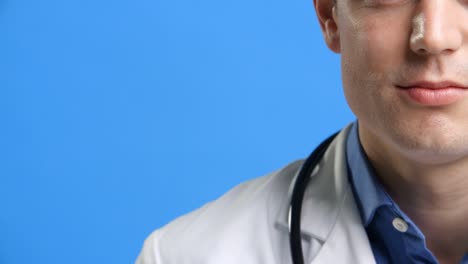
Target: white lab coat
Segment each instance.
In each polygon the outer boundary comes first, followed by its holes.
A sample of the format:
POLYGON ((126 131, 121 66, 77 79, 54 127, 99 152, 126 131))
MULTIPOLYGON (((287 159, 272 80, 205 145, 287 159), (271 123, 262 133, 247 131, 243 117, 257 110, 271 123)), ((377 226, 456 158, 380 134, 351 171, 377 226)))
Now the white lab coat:
MULTIPOLYGON (((269 175, 246 182, 236 187, 218 199, 188 214, 178 218, 162 228, 153 232, 146 240, 136 263, 141 264, 283 264, 292 263, 290 259, 289 238, 287 219, 289 207, 289 191, 292 180, 303 162, 297 161, 280 170, 269 175)), ((348 180, 345 153, 346 138, 349 131, 349 126, 339 134, 329 148, 314 172, 304 197, 301 221, 302 242, 305 263, 320 264, 375 264, 373 254, 364 228, 362 224, 355 200, 348 180)))

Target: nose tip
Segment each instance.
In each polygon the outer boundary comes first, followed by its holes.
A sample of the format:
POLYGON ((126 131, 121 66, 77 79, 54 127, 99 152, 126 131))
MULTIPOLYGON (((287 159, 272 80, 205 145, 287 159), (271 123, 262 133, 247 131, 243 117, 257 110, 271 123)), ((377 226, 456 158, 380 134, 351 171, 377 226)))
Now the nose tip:
POLYGON ((440 32, 422 32, 424 33, 418 34, 411 38, 410 43, 411 49, 416 53, 422 55, 435 55, 448 52, 452 52, 456 50, 460 47, 461 43, 461 37, 453 32, 445 32, 444 34, 440 34, 440 32))
POLYGON ((435 55, 446 52, 452 52, 458 49, 459 45, 458 46, 459 40, 452 40, 458 38, 455 36, 451 37, 446 37, 439 34, 439 35, 434 34, 430 35, 427 33, 424 35, 419 35, 411 39, 411 49, 416 53, 422 55, 428 55, 430 54, 435 55))
POLYGON ((452 52, 458 49, 462 44, 462 36, 458 27, 459 24, 449 16, 448 10, 443 11, 431 9, 430 11, 422 12, 413 19, 412 31, 410 39, 410 47, 415 54, 424 55, 434 55, 446 52, 452 52))

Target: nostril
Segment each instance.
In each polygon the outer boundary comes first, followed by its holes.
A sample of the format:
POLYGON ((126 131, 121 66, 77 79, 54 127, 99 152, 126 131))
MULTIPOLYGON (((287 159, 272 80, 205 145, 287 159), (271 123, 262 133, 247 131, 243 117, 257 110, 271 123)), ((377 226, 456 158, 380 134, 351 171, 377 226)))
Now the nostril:
POLYGON ((427 53, 426 49, 422 48, 421 48, 417 50, 418 53, 423 54, 423 55, 427 53))

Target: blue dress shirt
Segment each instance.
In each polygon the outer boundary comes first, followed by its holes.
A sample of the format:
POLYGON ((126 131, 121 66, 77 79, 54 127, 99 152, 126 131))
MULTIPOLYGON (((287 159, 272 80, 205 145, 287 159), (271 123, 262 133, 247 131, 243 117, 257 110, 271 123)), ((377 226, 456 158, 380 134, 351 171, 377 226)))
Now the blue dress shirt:
MULTIPOLYGON (((437 264, 438 262, 430 250, 426 247, 425 236, 412 220, 404 213, 387 193, 376 177, 374 172, 361 146, 358 134, 358 126, 356 121, 353 126, 347 139, 346 157, 347 157, 349 180, 351 184, 364 226, 366 230, 377 264, 385 264, 390 263, 399 264, 414 263, 437 264)), ((468 252, 464 257, 460 264, 468 264, 468 252)))

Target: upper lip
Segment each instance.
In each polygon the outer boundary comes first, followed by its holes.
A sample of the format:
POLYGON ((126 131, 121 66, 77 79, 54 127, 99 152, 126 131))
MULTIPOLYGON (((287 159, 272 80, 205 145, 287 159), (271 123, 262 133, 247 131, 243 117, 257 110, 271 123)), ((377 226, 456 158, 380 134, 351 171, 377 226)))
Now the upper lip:
POLYGON ((463 85, 459 83, 452 81, 440 81, 436 82, 430 81, 417 81, 402 85, 399 85, 400 88, 406 88, 404 89, 415 88, 438 89, 451 88, 459 88, 468 89, 468 86, 463 85))

